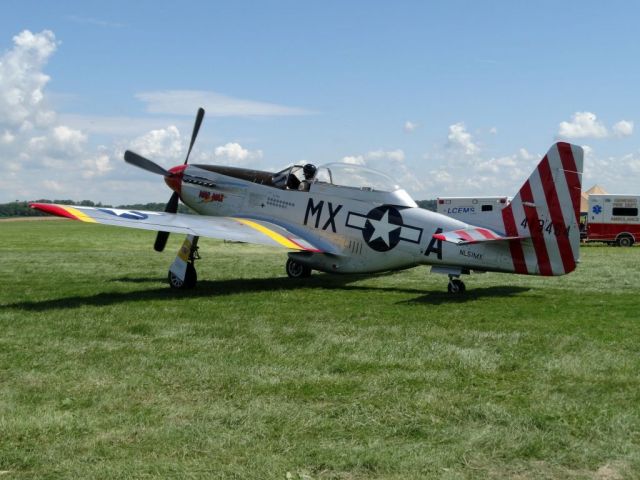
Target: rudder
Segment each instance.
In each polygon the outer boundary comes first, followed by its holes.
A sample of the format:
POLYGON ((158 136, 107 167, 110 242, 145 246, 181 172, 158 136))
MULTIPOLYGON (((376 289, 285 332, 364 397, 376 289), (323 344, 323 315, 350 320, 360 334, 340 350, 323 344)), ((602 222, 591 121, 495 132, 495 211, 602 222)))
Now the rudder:
POLYGON ((563 142, 558 142, 552 146, 511 202, 502 212, 505 231, 508 236, 530 237, 530 240, 510 240, 510 250, 515 272, 526 274, 535 274, 548 276, 565 274, 575 270, 579 257, 580 236, 579 229, 581 189, 581 178, 583 167, 583 149, 579 146, 563 142))

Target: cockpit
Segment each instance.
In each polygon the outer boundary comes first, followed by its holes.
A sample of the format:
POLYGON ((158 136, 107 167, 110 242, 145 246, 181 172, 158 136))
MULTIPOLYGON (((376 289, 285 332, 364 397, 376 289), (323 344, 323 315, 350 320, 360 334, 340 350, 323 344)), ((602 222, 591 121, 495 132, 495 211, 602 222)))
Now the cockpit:
POLYGON ((346 163, 328 163, 313 170, 313 176, 309 176, 309 165, 293 165, 275 173, 235 167, 207 165, 192 165, 204 170, 283 190, 308 190, 312 193, 331 195, 344 198, 355 198, 363 200, 412 207, 418 206, 406 191, 400 188, 394 180, 385 174, 368 168, 364 166, 346 163), (305 176, 305 166, 307 171, 305 176))
MULTIPOLYGON (((327 184, 336 186, 353 188, 364 191, 391 192, 400 188, 392 178, 382 173, 363 166, 345 163, 330 163, 317 168, 315 176, 310 180, 312 184, 327 184)), ((279 188, 298 189, 300 183, 304 181, 303 165, 294 165, 283 170, 273 175, 273 185, 279 188)))
POLYGON ((405 190, 401 189, 393 179, 385 174, 361 165, 342 163, 329 163, 316 168, 313 178, 306 177, 304 172, 305 166, 295 165, 278 172, 272 176, 272 185, 277 188, 293 190, 309 190, 313 193, 332 195, 347 198, 358 198, 358 199, 411 207, 417 207, 416 203, 405 190))

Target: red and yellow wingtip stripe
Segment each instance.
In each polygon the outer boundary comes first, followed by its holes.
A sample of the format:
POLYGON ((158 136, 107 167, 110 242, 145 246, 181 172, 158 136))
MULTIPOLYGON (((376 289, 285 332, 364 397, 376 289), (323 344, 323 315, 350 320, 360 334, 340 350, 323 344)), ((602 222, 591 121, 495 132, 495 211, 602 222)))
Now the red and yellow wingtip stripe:
POLYGON ((72 219, 90 223, 98 223, 94 219, 90 217, 83 212, 70 206, 64 206, 52 204, 36 203, 31 203, 30 207, 44 212, 53 215, 72 219))
POLYGON ((315 249, 304 247, 295 241, 280 234, 256 222, 242 218, 232 217, 237 221, 250 227, 262 233, 281 245, 287 248, 295 250, 320 251, 315 249))

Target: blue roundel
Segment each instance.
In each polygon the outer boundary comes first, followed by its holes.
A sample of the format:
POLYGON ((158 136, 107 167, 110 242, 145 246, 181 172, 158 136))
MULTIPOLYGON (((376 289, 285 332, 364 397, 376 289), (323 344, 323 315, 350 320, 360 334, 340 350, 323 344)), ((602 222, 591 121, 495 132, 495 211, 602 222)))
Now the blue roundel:
POLYGON ((123 210, 115 209, 100 208, 99 210, 105 213, 119 217, 132 220, 143 220, 148 218, 148 215, 144 214, 144 213, 132 210, 128 211, 123 210))
POLYGON ((594 214, 600 214, 602 211, 602 207, 599 205, 594 205, 592 209, 592 210, 594 214))

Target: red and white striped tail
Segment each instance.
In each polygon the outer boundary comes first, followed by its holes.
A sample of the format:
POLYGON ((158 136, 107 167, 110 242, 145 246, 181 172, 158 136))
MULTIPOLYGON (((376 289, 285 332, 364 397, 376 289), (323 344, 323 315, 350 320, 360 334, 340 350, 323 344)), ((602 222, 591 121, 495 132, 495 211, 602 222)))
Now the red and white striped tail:
POLYGON ((559 142, 552 146, 529 178, 509 205, 502 210, 505 231, 508 237, 531 237, 525 240, 509 240, 510 251, 516 273, 550 276, 567 274, 574 270, 579 259, 580 232, 579 227, 581 188, 581 178, 583 167, 583 150, 580 146, 559 142))

